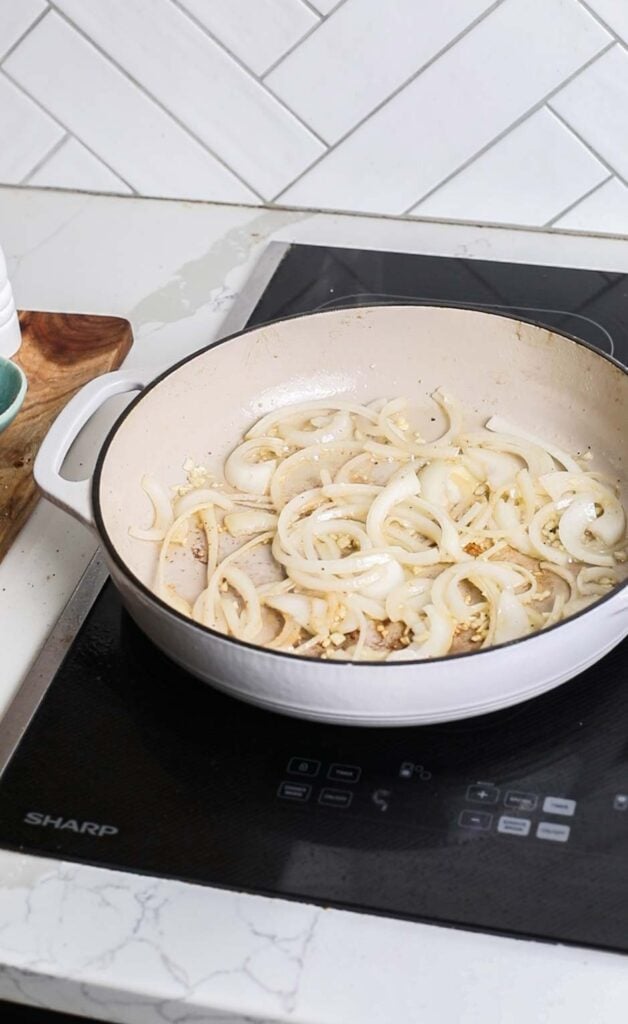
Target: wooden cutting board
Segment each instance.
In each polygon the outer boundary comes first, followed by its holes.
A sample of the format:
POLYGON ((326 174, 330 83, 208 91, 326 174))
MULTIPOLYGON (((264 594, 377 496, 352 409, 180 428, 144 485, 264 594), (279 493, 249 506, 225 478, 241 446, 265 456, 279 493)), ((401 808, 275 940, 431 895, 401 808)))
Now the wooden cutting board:
POLYGON ((15 361, 21 366, 28 378, 28 389, 24 403, 15 420, 0 436, 0 560, 3 557, 37 501, 38 494, 32 474, 32 465, 42 440, 56 416, 78 390, 91 379, 118 367, 130 349, 133 341, 131 325, 127 320, 118 317, 40 312, 21 312, 19 316, 23 342, 15 361))

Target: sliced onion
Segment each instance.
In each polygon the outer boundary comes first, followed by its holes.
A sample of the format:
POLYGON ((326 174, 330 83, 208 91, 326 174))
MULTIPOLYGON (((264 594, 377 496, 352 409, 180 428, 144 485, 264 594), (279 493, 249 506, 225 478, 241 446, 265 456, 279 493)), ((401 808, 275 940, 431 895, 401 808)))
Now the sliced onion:
POLYGON ((165 584, 160 588, 159 596, 170 606, 179 613, 188 617, 192 617, 192 608, 189 602, 184 599, 176 590, 173 584, 165 584))
POLYGON ((594 491, 600 486, 597 481, 588 474, 580 470, 573 472, 563 470, 544 474, 539 477, 539 482, 553 501, 557 501, 566 494, 571 492, 594 491))
POLYGON ((565 549, 574 559, 597 566, 614 566, 615 562, 613 555, 607 552, 596 550, 595 544, 586 542, 585 531, 593 532, 593 525, 597 522, 596 495, 586 493, 576 496, 561 516, 558 530, 561 541, 565 549))
POLYGON ((499 644, 514 640, 526 635, 530 632, 530 622, 526 609, 517 596, 510 590, 502 590, 497 601, 495 629, 493 635, 493 643, 499 644))
POLYGON ((587 606, 617 581, 612 568, 625 557, 617 548, 625 536, 626 516, 614 488, 597 472, 586 471, 564 451, 496 416, 490 419, 485 430, 462 434, 462 409, 441 388, 432 396, 448 418, 447 428, 435 442, 423 442, 410 428, 404 399, 379 399, 368 404, 323 400, 280 409, 263 418, 229 456, 225 472, 233 493, 227 494, 201 466, 172 497, 147 475, 141 482, 153 506, 153 523, 148 530, 130 530, 133 537, 160 541, 155 590, 170 605, 199 622, 249 642, 256 642, 274 610, 284 622, 267 647, 303 653, 323 647, 325 657, 400 661, 442 656, 450 651, 455 625, 476 628, 472 643, 504 643, 550 625, 587 606), (206 531, 207 583, 191 606, 164 577, 170 545, 185 543, 195 522, 206 531), (282 578, 257 586, 240 561, 255 547, 269 542, 282 578), (538 575, 516 562, 513 547, 569 587, 558 591, 549 614, 539 608, 538 575), (375 623, 404 623, 413 640, 404 650, 389 653, 378 643, 369 648, 375 623), (226 529, 232 537, 252 538, 221 558, 220 535, 226 529), (356 631, 358 639, 348 647, 343 638, 356 631), (224 526, 218 524, 217 511, 224 512, 224 526), (557 523, 548 537, 547 523, 557 523), (302 630, 311 636, 301 643, 302 630))
POLYGON ((454 623, 452 619, 446 612, 440 611, 432 605, 427 605, 423 610, 423 614, 427 617, 429 624, 428 638, 419 643, 414 643, 398 651, 394 651, 387 657, 387 661, 391 662, 427 659, 446 655, 449 651, 453 637, 454 623))
POLYGON ((216 505, 226 511, 230 511, 234 508, 234 504, 230 497, 223 493, 215 489, 204 488, 190 491, 176 500, 174 509, 176 517, 189 516, 199 511, 203 508, 216 505))
POLYGON ((523 582, 521 567, 501 562, 481 562, 477 560, 468 560, 465 564, 452 566, 442 571, 432 584, 431 595, 434 606, 441 611, 446 612, 463 621, 473 612, 473 608, 468 606, 459 592, 459 584, 466 579, 484 593, 485 583, 495 583, 503 588, 513 590, 523 582))
POLYGON ((447 429, 436 441, 439 445, 451 442, 456 442, 462 428, 463 420, 463 412, 459 402, 454 398, 445 392, 442 388, 439 388, 432 393, 432 398, 446 414, 449 420, 449 425, 447 429))
POLYGON ((485 425, 488 430, 521 438, 537 446, 545 451, 568 471, 578 473, 580 468, 577 462, 569 455, 560 448, 554 445, 519 427, 512 424, 506 419, 500 416, 492 416, 485 425))
POLYGON ((384 531, 384 523, 392 508, 408 497, 417 495, 420 491, 420 484, 415 471, 412 467, 404 467, 392 476, 389 482, 375 498, 370 507, 366 523, 367 532, 372 543, 379 546, 386 546, 387 542, 384 531))
POLYGON ((387 595, 385 608, 388 618, 393 622, 403 622, 410 626, 417 625, 420 618, 419 613, 431 600, 432 579, 416 577, 402 583, 387 595))
POLYGON ((324 399, 300 403, 277 409, 258 420, 245 436, 247 439, 267 435, 269 431, 279 425, 284 419, 291 419, 298 415, 305 417, 312 414, 325 412, 329 413, 342 410, 361 417, 370 422, 377 423, 377 414, 366 406, 348 401, 334 399, 324 399))
POLYGON ((421 469, 418 474, 422 495, 426 500, 447 510, 471 494, 478 483, 478 479, 470 474, 464 467, 454 463, 439 459, 435 459, 421 469))
POLYGON ((265 598, 264 603, 287 617, 291 617, 304 629, 313 635, 325 636, 330 632, 327 623, 327 602, 321 598, 311 597, 300 594, 291 593, 265 598))
POLYGON ((537 552, 519 518, 516 508, 509 502, 498 499, 495 505, 494 514, 494 519, 498 527, 506 531, 509 542, 515 549, 528 556, 535 557, 537 552))
POLYGON ((149 498, 153 507, 153 521, 151 527, 147 529, 132 527, 129 530, 129 535, 136 539, 151 541, 158 541, 163 539, 174 518, 174 514, 170 500, 166 491, 160 483, 146 473, 141 480, 142 488, 149 498))
POLYGON ((597 503, 602 505, 603 511, 589 527, 590 532, 608 547, 618 544, 624 537, 626 529, 626 518, 624 510, 617 498, 610 491, 606 490, 597 497, 597 503))
POLYGON ((262 628, 261 606, 255 586, 247 573, 235 564, 231 564, 222 570, 222 575, 229 585, 240 594, 245 607, 243 614, 238 617, 238 629, 240 638, 247 641, 253 641, 262 628))
POLYGON ((458 561, 467 560, 468 556, 464 551, 461 544, 456 525, 446 511, 442 510, 437 506, 419 497, 414 497, 409 504, 411 508, 432 518, 439 526, 441 533, 439 544, 444 561, 448 558, 458 561))
POLYGON ((608 569, 603 567, 591 567, 580 570, 577 577, 577 589, 580 594, 586 596, 592 595, 597 596, 603 595, 617 583, 617 579, 614 573, 609 573, 608 569))
POLYGON ((566 550, 562 550, 545 542, 542 535, 543 528, 551 519, 555 518, 560 510, 556 502, 549 502, 537 511, 529 525, 528 535, 537 556, 558 565, 565 565, 569 560, 569 556, 566 550))
POLYGON ((310 463, 316 464, 319 469, 333 464, 340 459, 341 464, 362 451, 363 447, 360 443, 352 441, 336 441, 320 445, 313 445, 299 450, 283 460, 277 470, 271 478, 270 489, 270 495, 277 509, 282 508, 285 503, 285 492, 287 483, 292 475, 305 464, 310 463))
POLYGON ((344 409, 330 416, 326 424, 316 429, 299 429, 287 423, 279 425, 279 430, 283 438, 292 446, 305 447, 309 445, 326 443, 339 440, 345 440, 353 436, 353 424, 349 413, 344 409))
POLYGON ((359 593, 365 597, 383 600, 404 580, 404 571, 400 564, 392 556, 388 556, 388 561, 381 565, 379 578, 375 582, 364 585, 359 589, 359 593))
POLYGON ((463 444, 488 448, 512 454, 522 459, 528 467, 531 473, 535 477, 556 471, 553 459, 543 447, 530 443, 517 436, 487 430, 465 435, 461 440, 463 444))
POLYGON ((511 453, 492 450, 488 448, 474 447, 465 448, 465 459, 471 469, 478 477, 487 481, 491 488, 499 488, 514 480, 517 474, 521 469, 521 459, 511 453))
POLYGON ((236 538, 274 529, 277 523, 277 515, 264 510, 249 509, 233 512, 225 516, 224 521, 225 527, 231 535, 236 538))
POLYGON ((254 457, 262 451, 269 450, 278 456, 286 453, 286 443, 273 437, 257 436, 238 446, 226 459, 224 471, 226 480, 234 488, 241 491, 249 491, 259 495, 264 495, 269 492, 270 484, 278 464, 276 459, 259 461, 254 457))

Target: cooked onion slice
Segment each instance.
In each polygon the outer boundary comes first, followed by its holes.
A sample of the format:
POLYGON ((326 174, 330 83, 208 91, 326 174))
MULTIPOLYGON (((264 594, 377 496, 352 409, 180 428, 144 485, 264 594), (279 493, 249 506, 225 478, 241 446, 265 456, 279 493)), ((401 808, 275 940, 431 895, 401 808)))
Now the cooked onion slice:
POLYGON ((267 494, 270 488, 270 484, 278 464, 276 459, 267 457, 269 452, 278 456, 286 452, 286 443, 272 437, 262 436, 246 441, 237 447, 227 458, 224 471, 227 482, 236 489, 242 491, 250 491, 256 494, 263 495, 267 494))
POLYGON ((225 516, 224 521, 225 526, 232 537, 237 538, 274 529, 277 523, 277 514, 263 510, 249 509, 233 512, 225 516))
POLYGON ((163 539, 174 518, 172 506, 166 491, 159 482, 146 473, 141 480, 141 486, 153 505, 153 521, 151 527, 147 529, 131 527, 128 533, 135 539, 151 541, 158 541, 163 539))
POLYGON ((588 542, 586 538, 587 533, 594 535, 594 531, 597 518, 595 495, 585 493, 574 498, 561 516, 558 529, 560 539, 566 551, 576 560, 597 566, 615 566, 615 560, 612 554, 607 551, 602 550, 592 542, 588 542))
POLYGON ((406 398, 382 398, 368 403, 330 398, 277 409, 257 422, 227 458, 224 483, 189 459, 184 464, 188 481, 168 490, 147 474, 141 482, 154 510, 150 528, 129 531, 134 539, 158 542, 154 591, 176 610, 217 631, 276 650, 333 659, 402 661, 438 657, 463 648, 479 649, 516 640, 585 608, 616 584, 625 560, 626 515, 612 481, 591 468, 590 458, 576 461, 561 448, 495 415, 484 429, 465 432, 461 405, 440 387, 432 396, 448 421, 438 437, 428 442, 415 432, 406 398), (187 561, 193 558, 208 562, 193 599, 199 566, 180 593, 177 586, 187 561), (199 527, 206 541, 198 544, 199 527))
POLYGON ((563 465, 565 469, 571 472, 579 472, 580 468, 577 462, 569 455, 560 448, 541 439, 535 435, 513 425, 507 420, 500 416, 492 416, 486 424, 488 430, 502 433, 521 438, 541 448, 559 463, 563 465))
POLYGON ((495 629, 493 635, 493 643, 500 644, 522 637, 530 632, 530 621, 525 607, 516 595, 511 590, 505 589, 500 592, 497 604, 495 629))
POLYGON ((446 612, 437 610, 433 605, 428 605, 422 610, 429 623, 429 630, 426 639, 412 643, 408 646, 392 653, 387 658, 388 662, 428 659, 426 658, 442 657, 448 653, 453 638, 454 622, 446 612))

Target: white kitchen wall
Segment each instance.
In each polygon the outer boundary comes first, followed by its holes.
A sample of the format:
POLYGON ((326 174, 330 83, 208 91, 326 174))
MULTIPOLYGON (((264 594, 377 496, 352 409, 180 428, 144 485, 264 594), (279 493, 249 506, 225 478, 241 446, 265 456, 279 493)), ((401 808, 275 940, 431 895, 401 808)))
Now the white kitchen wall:
POLYGON ((628 233, 628 0, 52 0, 0 0, 0 182, 154 196, 298 206, 386 214, 628 233))

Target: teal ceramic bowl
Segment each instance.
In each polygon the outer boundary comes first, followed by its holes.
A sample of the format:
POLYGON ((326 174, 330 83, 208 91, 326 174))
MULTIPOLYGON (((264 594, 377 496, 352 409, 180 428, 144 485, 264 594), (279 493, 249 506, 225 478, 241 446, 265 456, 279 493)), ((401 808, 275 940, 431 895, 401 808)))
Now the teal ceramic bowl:
POLYGON ((0 357, 0 432, 7 428, 16 416, 23 402, 27 389, 27 380, 22 370, 15 364, 9 360, 0 357))

